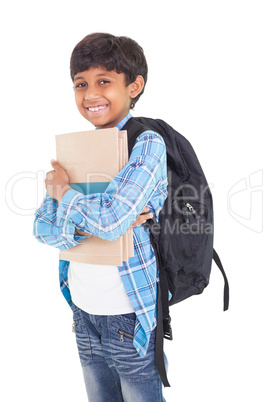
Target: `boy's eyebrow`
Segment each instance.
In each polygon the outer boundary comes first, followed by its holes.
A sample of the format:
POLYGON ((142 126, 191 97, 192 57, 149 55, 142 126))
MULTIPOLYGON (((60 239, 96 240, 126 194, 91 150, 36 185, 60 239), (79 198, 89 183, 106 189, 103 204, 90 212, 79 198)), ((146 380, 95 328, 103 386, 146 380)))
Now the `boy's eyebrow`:
POLYGON ((105 73, 102 73, 96 75, 99 77, 104 76, 108 76, 106 75, 110 76, 109 72, 105 73))
POLYGON ((74 81, 80 79, 84 79, 84 77, 80 76, 76 77, 75 75, 74 80, 74 81))
MULTIPOLYGON (((109 72, 105 73, 101 73, 97 74, 97 77, 107 76, 111 76, 109 73, 109 72)), ((82 79, 85 79, 85 77, 81 76, 75 76, 74 78, 74 82, 76 80, 82 79)))

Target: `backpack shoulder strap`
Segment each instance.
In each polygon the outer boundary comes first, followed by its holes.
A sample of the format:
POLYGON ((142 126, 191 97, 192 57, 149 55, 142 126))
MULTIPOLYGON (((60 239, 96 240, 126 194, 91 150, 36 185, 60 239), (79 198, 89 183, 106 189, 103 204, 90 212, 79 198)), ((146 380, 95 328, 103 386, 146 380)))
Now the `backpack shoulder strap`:
POLYGON ((125 130, 127 130, 128 142, 129 156, 135 144, 135 142, 138 136, 148 129, 145 125, 137 121, 135 118, 131 117, 127 122, 122 129, 125 130))
POLYGON ((213 259, 216 264, 220 270, 223 276, 224 280, 224 311, 228 310, 229 304, 229 285, 227 277, 220 259, 214 248, 213 251, 213 259))
MULTIPOLYGON (((161 292, 161 288, 163 287, 163 283, 166 283, 165 277, 157 284, 157 322, 155 347, 156 365, 158 371, 164 386, 169 387, 170 385, 168 381, 164 360, 163 344, 164 338, 166 335, 166 331, 164 323, 168 320, 163 318, 163 296, 161 292)), ((127 130, 128 135, 129 153, 130 154, 137 138, 140 134, 147 130, 152 130, 152 129, 141 123, 134 118, 130 118, 127 122, 123 128, 123 129, 127 130)), ((160 256, 157 250, 158 247, 150 233, 151 242, 155 252, 155 256, 160 275, 165 273, 161 269, 161 265, 159 260, 160 256)), ((168 287, 166 286, 164 293, 166 296, 164 305, 167 310, 167 317, 169 317, 168 296, 168 287)), ((169 334, 171 340, 171 329, 167 328, 170 329, 169 334)))

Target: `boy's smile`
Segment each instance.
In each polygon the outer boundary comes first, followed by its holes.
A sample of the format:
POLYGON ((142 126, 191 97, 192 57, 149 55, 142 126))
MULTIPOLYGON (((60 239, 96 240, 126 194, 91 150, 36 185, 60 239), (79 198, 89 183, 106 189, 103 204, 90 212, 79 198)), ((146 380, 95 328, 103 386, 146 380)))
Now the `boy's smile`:
POLYGON ((142 85, 137 85, 136 81, 127 86, 125 82, 125 76, 123 73, 119 74, 114 71, 108 71, 103 68, 90 68, 90 69, 77 74, 74 78, 75 99, 79 112, 89 121, 98 128, 107 128, 114 127, 128 114, 131 104, 131 100, 143 89, 143 80, 141 76, 137 76, 142 80, 142 85))

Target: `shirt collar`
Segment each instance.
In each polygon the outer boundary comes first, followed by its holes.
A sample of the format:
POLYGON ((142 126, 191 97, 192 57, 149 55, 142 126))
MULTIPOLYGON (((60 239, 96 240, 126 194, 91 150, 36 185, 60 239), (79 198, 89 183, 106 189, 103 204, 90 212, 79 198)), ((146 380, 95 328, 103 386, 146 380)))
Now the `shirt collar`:
POLYGON ((129 112, 126 117, 123 118, 116 126, 120 132, 121 129, 132 116, 130 112, 129 112))

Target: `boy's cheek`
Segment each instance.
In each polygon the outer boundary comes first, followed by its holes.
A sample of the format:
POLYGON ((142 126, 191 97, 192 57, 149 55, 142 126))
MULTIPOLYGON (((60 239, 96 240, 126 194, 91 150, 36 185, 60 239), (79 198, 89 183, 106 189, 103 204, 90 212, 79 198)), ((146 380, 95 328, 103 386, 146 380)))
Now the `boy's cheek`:
POLYGON ((81 114, 81 110, 84 110, 83 106, 84 96, 80 93, 78 96, 76 93, 75 97, 75 101, 79 111, 80 111, 81 114))

